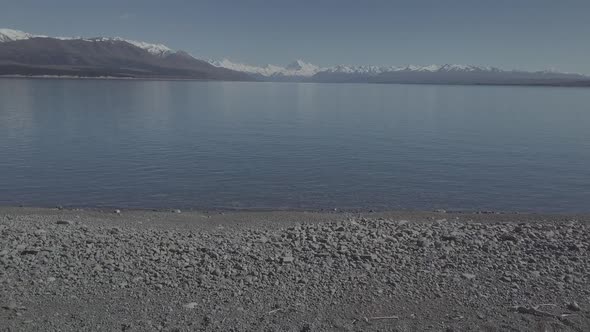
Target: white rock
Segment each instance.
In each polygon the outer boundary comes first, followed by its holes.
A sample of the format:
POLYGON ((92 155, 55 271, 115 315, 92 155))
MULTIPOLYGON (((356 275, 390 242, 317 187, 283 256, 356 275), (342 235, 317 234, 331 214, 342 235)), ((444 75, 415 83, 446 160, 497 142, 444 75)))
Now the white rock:
POLYGON ((182 306, 185 308, 190 309, 195 309, 193 308, 197 307, 198 303, 196 302, 192 302, 188 303, 182 306))

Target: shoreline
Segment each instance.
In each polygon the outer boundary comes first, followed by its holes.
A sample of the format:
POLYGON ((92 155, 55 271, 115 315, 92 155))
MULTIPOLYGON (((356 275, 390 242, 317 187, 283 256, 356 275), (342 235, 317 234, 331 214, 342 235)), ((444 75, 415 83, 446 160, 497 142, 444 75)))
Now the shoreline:
POLYGON ((142 77, 92 76, 82 76, 40 75, 36 76, 18 75, 0 75, 0 79, 33 79, 76 80, 101 80, 124 81, 168 81, 173 82, 177 81, 196 82, 223 82, 264 83, 295 84, 356 84, 397 85, 450 86, 499 87, 536 87, 559 88, 590 88, 590 81, 582 81, 554 83, 440 83, 426 82, 422 83, 412 82, 406 82, 402 83, 394 82, 336 82, 308 81, 283 81, 261 80, 251 79, 253 80, 233 80, 211 79, 184 78, 164 77, 142 77))
MULTIPOLYGON (((449 211, 441 209, 433 211, 415 210, 393 210, 349 209, 282 209, 204 209, 184 210, 173 208, 159 208, 155 209, 143 208, 91 207, 82 208, 62 207, 0 206, 0 217, 4 215, 48 217, 56 218, 63 217, 74 217, 82 220, 90 218, 119 226, 127 226, 119 223, 143 219, 149 221, 138 223, 143 227, 154 225, 161 227, 175 226, 180 220, 184 226, 197 228, 211 224, 234 226, 239 225, 246 227, 255 228, 263 226, 273 229, 277 227, 285 227, 300 224, 323 222, 335 222, 362 218, 371 219, 393 219, 426 222, 441 220, 478 223, 483 222, 512 223, 545 222, 549 220, 553 222, 564 222, 570 220, 575 220, 584 224, 590 224, 590 213, 544 213, 485 211, 449 211)), ((138 225, 131 222, 130 226, 138 225)))
POLYGON ((155 207, 157 208, 143 207, 105 206, 64 206, 60 205, 56 206, 34 205, 4 205, 0 204, 0 211, 12 209, 21 209, 55 211, 82 211, 110 213, 116 210, 132 212, 157 212, 162 213, 180 211, 180 213, 259 213, 257 212, 308 213, 341 214, 347 213, 371 215, 369 214, 389 214, 393 213, 424 214, 476 215, 497 215, 520 216, 590 216, 590 212, 561 212, 533 211, 492 210, 488 209, 481 210, 443 209, 435 209, 431 210, 421 209, 387 209, 365 208, 299 208, 287 207, 283 208, 263 207, 213 207, 209 208, 197 207, 155 207))
POLYGON ((236 212, 120 210, 79 210, 0 206, 0 330, 34 331, 38 330, 211 331, 224 330, 285 331, 505 331, 590 331, 590 215, 478 214, 407 211, 374 212, 370 213, 281 211, 236 212))

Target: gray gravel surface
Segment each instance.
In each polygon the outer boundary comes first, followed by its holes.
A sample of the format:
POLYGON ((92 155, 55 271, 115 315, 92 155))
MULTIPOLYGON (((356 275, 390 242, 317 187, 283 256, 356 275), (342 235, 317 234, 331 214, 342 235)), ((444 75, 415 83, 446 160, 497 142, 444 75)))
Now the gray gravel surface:
POLYGON ((20 208, 0 208, 0 330, 15 331, 443 331, 590 331, 590 225, 588 216, 552 216, 509 214, 470 214, 402 212, 382 213, 363 213, 247 212, 237 213, 166 211, 94 211, 20 208))

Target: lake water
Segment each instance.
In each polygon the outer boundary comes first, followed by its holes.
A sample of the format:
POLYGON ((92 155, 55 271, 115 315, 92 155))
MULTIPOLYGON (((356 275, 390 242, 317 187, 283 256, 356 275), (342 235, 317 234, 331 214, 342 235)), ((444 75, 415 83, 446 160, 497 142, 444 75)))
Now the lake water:
POLYGON ((590 89, 574 88, 404 85, 188 82, 104 80, 0 79, 0 205, 11 205, 149 208, 328 209, 333 208, 491 210, 549 212, 590 212, 590 89))

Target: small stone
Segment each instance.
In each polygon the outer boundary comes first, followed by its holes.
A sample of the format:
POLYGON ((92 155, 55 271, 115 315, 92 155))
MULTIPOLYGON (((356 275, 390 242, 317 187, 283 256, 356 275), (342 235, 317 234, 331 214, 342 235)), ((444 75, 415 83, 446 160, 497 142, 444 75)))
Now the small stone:
POLYGON ((567 304, 567 309, 568 309, 572 311, 580 311, 581 309, 579 305, 576 301, 573 301, 567 304))
POLYGON ((56 223, 56 224, 61 225, 72 225, 73 223, 72 221, 66 220, 58 220, 56 223))
POLYGON ((120 233, 121 230, 117 227, 114 227, 108 230, 110 231, 107 231, 111 234, 116 234, 120 233))
POLYGON ((114 212, 116 214, 121 214, 121 210, 119 209, 115 209, 114 212))
POLYGON ((514 235, 506 233, 501 235, 500 238, 501 241, 506 241, 517 242, 518 240, 514 235))
POLYGON ((429 243, 428 239, 424 238, 421 238, 417 241, 417 245, 420 247, 425 248, 423 247, 428 247, 430 245, 430 241, 429 243))
POLYGON ((179 213, 177 214, 181 213, 181 210, 179 209, 175 209, 174 208, 173 213, 179 213))
POLYGON ((312 330, 311 325, 307 323, 305 323, 301 329, 300 332, 311 332, 312 330))
POLYGON ((13 301, 12 301, 7 304, 2 306, 2 308, 6 309, 7 310, 16 310, 18 308, 17 304, 13 301))
POLYGON ((361 259, 365 260, 374 261, 378 259, 377 255, 373 254, 368 254, 364 255, 360 255, 361 259))
POLYGON ((189 309, 193 309, 197 307, 198 305, 198 303, 196 302, 192 302, 188 303, 182 306, 185 308, 189 309))
POLYGON ((568 250, 573 251, 580 251, 582 249, 582 245, 578 244, 572 244, 568 246, 568 250))
POLYGON ((56 278, 54 277, 49 277, 48 279, 47 277, 47 282, 52 282, 56 281, 56 278))
POLYGON ((301 284, 306 284, 308 281, 308 279, 304 278, 302 278, 297 281, 297 282, 301 284))
POLYGON ((451 234, 441 236, 441 239, 444 241, 457 241, 458 237, 459 234, 456 232, 449 233, 451 234))
POLYGON ((294 257, 290 256, 286 256, 282 257, 282 262, 285 263, 292 263, 294 261, 294 257))
POLYGON ((476 278, 476 275, 474 274, 468 273, 464 273, 463 272, 462 277, 468 280, 472 280, 476 278))

